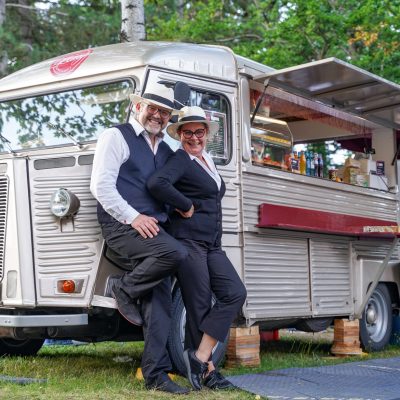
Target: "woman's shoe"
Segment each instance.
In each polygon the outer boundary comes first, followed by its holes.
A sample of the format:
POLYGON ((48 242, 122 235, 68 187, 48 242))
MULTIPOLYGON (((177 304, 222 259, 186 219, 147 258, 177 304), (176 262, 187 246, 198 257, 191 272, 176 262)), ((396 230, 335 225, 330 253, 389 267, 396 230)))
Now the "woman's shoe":
POLYGON ((184 350, 183 356, 186 368, 187 373, 187 377, 190 383, 195 390, 202 390, 202 381, 208 369, 208 363, 203 362, 196 357, 195 351, 191 350, 184 350))
POLYGON ((236 387, 229 381, 219 372, 217 370, 213 370, 208 374, 204 380, 203 384, 210 389, 216 390, 221 389, 232 389, 236 387))

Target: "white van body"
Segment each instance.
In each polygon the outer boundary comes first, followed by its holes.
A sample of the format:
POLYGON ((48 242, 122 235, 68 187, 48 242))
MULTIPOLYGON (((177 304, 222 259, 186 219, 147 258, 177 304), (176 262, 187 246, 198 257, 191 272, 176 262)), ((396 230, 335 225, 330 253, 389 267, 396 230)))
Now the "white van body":
MULTIPOLYGON (((182 81, 191 87, 190 105, 206 105, 223 126, 221 142, 214 149, 219 171, 226 183, 227 190, 223 203, 223 247, 246 285, 248 296, 240 323, 249 326, 257 323, 265 330, 291 326, 310 331, 324 329, 334 317, 363 318, 368 314, 368 341, 375 343, 378 348, 387 343, 391 327, 387 314, 399 306, 399 284, 397 236, 368 238, 363 235, 306 230, 301 227, 260 227, 260 204, 266 204, 386 221, 380 225, 398 225, 397 163, 391 164, 395 150, 395 129, 400 129, 399 111, 384 102, 378 112, 360 113, 364 101, 370 105, 371 98, 363 99, 369 82, 375 82, 375 88, 383 87, 379 100, 389 96, 400 97, 398 86, 334 59, 279 71, 236 55, 231 50, 222 47, 177 43, 137 42, 99 47, 51 59, 26 68, 0 80, 0 132, 3 138, 3 151, 0 155, 0 320, 1 353, 12 353, 11 346, 21 344, 21 351, 47 338, 77 338, 81 340, 117 340, 122 337, 140 338, 141 334, 116 323, 115 301, 106 295, 107 278, 124 272, 104 254, 104 245, 96 215, 96 202, 89 189, 92 162, 98 136, 104 128, 125 121, 117 119, 113 104, 126 101, 128 93, 144 91, 148 80, 182 81), (378 159, 385 162, 388 189, 366 188, 254 165, 251 155, 251 90, 263 92, 266 84, 270 96, 320 113, 368 131, 378 159), (52 195, 59 188, 66 188, 80 199, 80 208, 74 216, 57 219, 48 206, 52 195), (336 105, 323 90, 313 95, 315 76, 322 76, 327 82, 318 82, 319 88, 339 85, 336 96, 346 93, 351 96, 336 105), (367 303, 379 283, 390 295, 389 301, 379 292, 372 304, 367 303), (75 292, 66 293, 61 285, 67 280, 75 282, 75 292), (339 83, 353 81, 360 84, 351 93, 339 83), (101 104, 107 104, 92 122, 90 114, 101 104), (110 88, 107 97, 101 89, 105 85, 110 88), (366 77, 370 79, 360 83, 356 79, 366 77), (321 74, 319 68, 326 68, 326 74, 321 74), (386 315, 379 317, 382 306, 386 315), (72 120, 78 114, 81 121, 72 120)), ((322 137, 337 138, 345 135, 344 130, 324 124, 321 119, 302 119, 297 117, 288 122, 295 141, 322 137)), ((182 317, 176 321, 182 332, 182 317)))

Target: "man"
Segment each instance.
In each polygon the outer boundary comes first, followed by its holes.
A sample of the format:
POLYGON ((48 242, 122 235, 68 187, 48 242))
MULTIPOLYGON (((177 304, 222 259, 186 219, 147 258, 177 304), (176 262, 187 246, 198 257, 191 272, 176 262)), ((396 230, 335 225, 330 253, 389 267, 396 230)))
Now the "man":
POLYGON ((175 273, 180 262, 187 256, 187 252, 182 245, 164 231, 163 225, 167 220, 167 215, 164 205, 152 198, 146 188, 147 178, 157 169, 163 166, 172 151, 167 144, 162 141, 163 136, 162 131, 166 126, 174 110, 174 90, 155 83, 149 84, 143 96, 131 95, 135 113, 135 117, 128 123, 107 129, 100 135, 94 159, 91 183, 91 190, 98 203, 97 213, 106 244, 120 255, 131 260, 133 270, 110 282, 111 294, 116 300, 119 312, 131 323, 139 326, 143 324, 145 343, 142 361, 142 371, 148 388, 179 394, 187 393, 188 390, 179 386, 169 379, 167 372, 172 368, 166 348, 171 316, 171 297, 170 276, 175 273), (137 307, 140 298, 142 316, 137 307))

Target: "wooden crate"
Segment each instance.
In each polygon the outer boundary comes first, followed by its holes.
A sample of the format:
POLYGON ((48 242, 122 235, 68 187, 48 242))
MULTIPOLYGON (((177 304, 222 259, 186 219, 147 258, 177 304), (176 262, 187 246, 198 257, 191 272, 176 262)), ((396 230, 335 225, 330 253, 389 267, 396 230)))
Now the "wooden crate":
POLYGON ((226 357, 226 367, 249 366, 260 366, 260 358, 259 354, 260 350, 260 335, 258 326, 254 326, 249 328, 230 328, 230 337, 227 348, 226 357))
POLYGON ((359 320, 335 319, 334 326, 334 338, 333 345, 331 349, 331 353, 336 356, 342 356, 358 355, 362 354, 362 350, 360 346, 359 335, 359 320))

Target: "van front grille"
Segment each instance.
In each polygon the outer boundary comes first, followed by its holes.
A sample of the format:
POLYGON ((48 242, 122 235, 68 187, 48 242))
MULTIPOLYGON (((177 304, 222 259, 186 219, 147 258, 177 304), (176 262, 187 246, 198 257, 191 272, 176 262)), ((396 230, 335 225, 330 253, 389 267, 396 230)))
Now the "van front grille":
POLYGON ((6 233, 7 208, 8 190, 8 178, 5 176, 0 176, 0 283, 3 279, 4 267, 5 241, 6 233))

